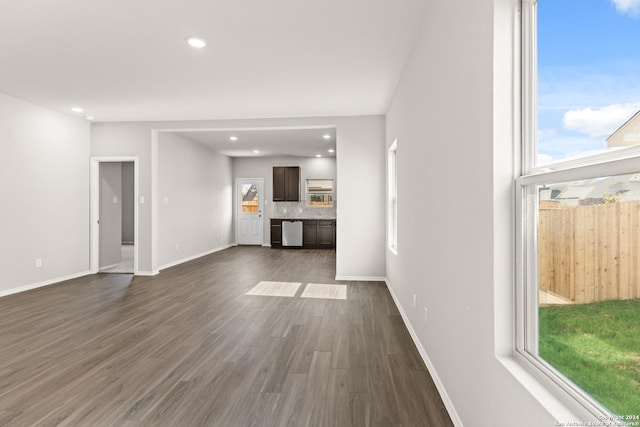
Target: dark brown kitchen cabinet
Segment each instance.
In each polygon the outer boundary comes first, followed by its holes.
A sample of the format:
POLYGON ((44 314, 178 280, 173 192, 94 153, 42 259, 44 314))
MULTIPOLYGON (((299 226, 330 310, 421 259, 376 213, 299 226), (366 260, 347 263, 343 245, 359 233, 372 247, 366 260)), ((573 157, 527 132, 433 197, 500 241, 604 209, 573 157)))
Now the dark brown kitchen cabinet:
POLYGON ((318 220, 303 220, 303 248, 318 248, 317 227, 318 220))
MULTIPOLYGON (((331 249, 335 248, 336 238, 336 219, 326 220, 303 219, 303 249, 331 249)), ((282 225, 283 219, 271 219, 271 248, 282 248, 282 225)))
POLYGON ((299 201, 300 185, 300 167, 273 167, 273 201, 299 201))
POLYGON ((317 248, 335 248, 335 238, 336 224, 335 220, 318 220, 317 233, 317 248))
POLYGON ((271 248, 282 248, 282 220, 278 219, 271 219, 271 248))

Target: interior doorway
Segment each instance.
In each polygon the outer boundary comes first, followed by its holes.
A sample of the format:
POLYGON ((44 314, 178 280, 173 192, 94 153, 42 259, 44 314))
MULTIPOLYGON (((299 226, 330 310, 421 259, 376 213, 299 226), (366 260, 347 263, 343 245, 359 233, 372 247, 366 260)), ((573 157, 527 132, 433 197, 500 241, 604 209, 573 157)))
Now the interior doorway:
POLYGON ((92 221, 91 236, 92 240, 91 265, 91 272, 134 274, 138 273, 137 204, 137 158, 93 158, 91 164, 91 193, 92 221))

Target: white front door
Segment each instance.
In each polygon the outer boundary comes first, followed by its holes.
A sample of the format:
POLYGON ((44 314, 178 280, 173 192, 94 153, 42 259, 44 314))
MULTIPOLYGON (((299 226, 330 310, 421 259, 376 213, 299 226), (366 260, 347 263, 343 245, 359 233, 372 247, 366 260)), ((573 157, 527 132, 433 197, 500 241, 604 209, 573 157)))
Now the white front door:
POLYGON ((263 241, 263 219, 262 210, 263 198, 263 178, 236 178, 237 222, 237 244, 242 245, 262 245, 263 241))

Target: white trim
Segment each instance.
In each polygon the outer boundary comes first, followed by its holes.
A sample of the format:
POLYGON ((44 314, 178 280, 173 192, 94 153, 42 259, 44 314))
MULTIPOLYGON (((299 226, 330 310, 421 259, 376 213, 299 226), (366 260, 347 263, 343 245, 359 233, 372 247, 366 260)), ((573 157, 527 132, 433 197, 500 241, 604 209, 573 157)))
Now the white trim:
POLYGON ((522 101, 520 105, 522 116, 521 129, 523 146, 521 147, 522 153, 521 167, 524 173, 529 173, 537 164, 537 132, 538 128, 537 117, 538 102, 537 97, 537 13, 535 1, 522 3, 521 10, 520 52, 521 58, 521 78, 520 82, 522 101))
POLYGON ((133 244, 134 248, 134 270, 133 274, 139 274, 139 214, 139 162, 137 156, 121 156, 93 157, 90 157, 90 262, 90 274, 95 274, 99 272, 99 226, 98 222, 99 216, 99 202, 100 196, 99 167, 100 163, 133 162, 134 166, 134 240, 133 244))
POLYGON ((530 171, 530 175, 541 174, 553 171, 559 171, 581 167, 588 166, 614 161, 640 157, 640 146, 632 146, 628 147, 612 148, 608 151, 604 151, 600 153, 569 159, 559 161, 535 168, 530 171))
POLYGON ((93 274, 89 271, 83 271, 85 272, 76 273, 69 275, 53 279, 50 279, 43 281, 18 287, 0 291, 0 297, 2 297, 35 289, 59 283, 73 279, 93 274))
POLYGON ((160 267, 159 266, 159 270, 163 270, 192 260, 218 252, 229 248, 234 245, 227 245, 220 247, 216 248, 191 256, 181 259, 177 261, 171 262, 160 267))
POLYGON ((336 281, 373 281, 384 282, 386 279, 386 277, 378 276, 340 276, 336 275, 335 278, 336 281))
POLYGON ((640 164, 638 161, 640 158, 640 151, 637 151, 634 157, 624 157, 618 160, 603 159, 600 163, 595 163, 587 165, 579 166, 569 169, 542 171, 536 174, 528 175, 523 176, 517 179, 517 184, 523 186, 531 184, 538 184, 564 182, 608 176, 637 173, 640 169, 640 164))
POLYGON ((290 130, 305 130, 328 129, 337 129, 337 125, 333 124, 327 124, 325 125, 288 126, 264 126, 248 127, 244 126, 226 127, 222 127, 218 128, 214 127, 190 128, 162 128, 154 129, 155 132, 200 132, 204 131, 209 132, 221 132, 244 131, 267 131, 290 130))
POLYGON ((148 202, 151 203, 151 252, 150 256, 151 260, 151 269, 154 271, 158 271, 159 255, 159 227, 158 223, 159 213, 158 187, 159 167, 159 148, 158 131, 154 129, 151 132, 151 200, 148 202))
POLYGON ((442 382, 437 373, 435 367, 430 360, 415 331, 410 321, 391 286, 389 281, 386 277, 384 281, 400 314, 407 329, 427 368, 440 395, 445 406, 454 425, 462 427, 463 424, 442 382))
POLYGON ((157 271, 138 271, 138 273, 136 273, 136 276, 154 276, 159 274, 159 271, 155 270, 157 271))
POLYGON ((397 153, 398 139, 396 138, 387 150, 387 247, 393 254, 397 255, 398 237, 398 220, 397 216, 398 188, 398 164, 397 153))
POLYGON ((264 243, 263 242, 262 247, 271 247, 271 244, 269 243, 264 243))

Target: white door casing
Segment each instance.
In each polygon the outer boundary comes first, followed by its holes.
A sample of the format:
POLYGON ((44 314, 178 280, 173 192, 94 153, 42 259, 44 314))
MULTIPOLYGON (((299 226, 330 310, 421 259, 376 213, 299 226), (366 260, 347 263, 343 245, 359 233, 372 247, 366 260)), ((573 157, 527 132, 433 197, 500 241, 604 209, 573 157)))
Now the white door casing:
POLYGON ((100 223, 99 225, 100 199, 100 163, 107 162, 134 162, 134 269, 134 274, 138 274, 138 258, 139 240, 138 235, 139 231, 138 216, 138 157, 91 157, 90 162, 90 218, 91 223, 90 232, 90 272, 93 274, 98 273, 99 269, 100 223))

